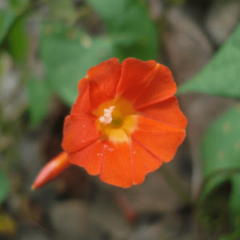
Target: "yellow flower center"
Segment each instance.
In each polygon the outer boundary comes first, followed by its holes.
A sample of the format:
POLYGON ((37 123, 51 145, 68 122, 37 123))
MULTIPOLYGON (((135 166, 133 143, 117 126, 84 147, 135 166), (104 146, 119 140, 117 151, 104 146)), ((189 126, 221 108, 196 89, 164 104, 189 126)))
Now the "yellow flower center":
POLYGON ((136 129, 137 125, 137 115, 136 117, 137 112, 133 110, 132 106, 126 99, 117 98, 116 99, 106 102, 100 105, 98 109, 93 112, 98 118, 96 123, 99 130, 102 134, 102 140, 109 140, 115 142, 128 142, 130 134, 136 129))

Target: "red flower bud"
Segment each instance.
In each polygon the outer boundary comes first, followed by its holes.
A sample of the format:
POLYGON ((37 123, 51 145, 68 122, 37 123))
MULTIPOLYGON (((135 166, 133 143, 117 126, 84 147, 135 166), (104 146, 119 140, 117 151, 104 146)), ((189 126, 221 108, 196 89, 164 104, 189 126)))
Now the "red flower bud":
POLYGON ((70 164, 68 160, 68 156, 67 153, 63 152, 61 153, 50 161, 40 172, 34 182, 32 186, 32 190, 38 189, 39 188, 47 183, 53 179, 69 166, 70 164))

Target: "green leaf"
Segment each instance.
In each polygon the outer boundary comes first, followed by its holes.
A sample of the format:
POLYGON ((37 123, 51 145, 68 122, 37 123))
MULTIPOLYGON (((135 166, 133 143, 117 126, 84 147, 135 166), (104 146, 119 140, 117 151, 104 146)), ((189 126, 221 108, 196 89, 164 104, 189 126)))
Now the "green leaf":
POLYGON ((204 176, 208 176, 216 171, 221 172, 227 170, 233 170, 240 169, 240 115, 240 103, 233 108, 217 120, 208 130, 204 136, 201 149, 203 162, 203 172, 204 176))
POLYGON ((5 37, 9 29, 14 21, 16 17, 16 16, 13 12, 9 11, 0 11, 0 45, 1 43, 5 37))
POLYGON ((240 98, 240 43, 240 25, 239 25, 228 41, 224 45, 202 71, 195 76, 191 80, 179 87, 178 94, 189 92, 195 92, 204 93, 212 95, 235 98, 240 98))
POLYGON ((209 195, 216 189, 216 187, 222 184, 228 180, 229 180, 229 175, 231 175, 231 170, 230 172, 224 171, 220 172, 216 171, 204 178, 203 184, 202 185, 202 189, 200 199, 200 201, 206 200, 209 195))
POLYGON ((58 92, 65 102, 70 105, 74 103, 78 92, 77 87, 79 80, 85 76, 89 68, 96 65, 102 61, 112 57, 112 47, 113 45, 109 38, 104 37, 92 38, 85 33, 76 29, 67 29, 58 24, 48 24, 43 29, 42 33, 40 54, 47 71, 48 80, 54 90, 58 92))
POLYGON ((131 0, 100 0, 86 0, 91 5, 104 21, 106 25, 108 32, 113 40, 114 42, 114 55, 122 60, 128 57, 133 57, 138 58, 144 60, 155 59, 157 55, 157 50, 158 46, 157 39, 157 33, 154 25, 150 18, 142 1, 138 0, 133 1, 131 0))
MULTIPOLYGON (((9 29, 13 26, 12 25, 15 21, 23 12, 28 6, 29 2, 29 0, 4 0, 8 3, 6 3, 7 7, 5 9, 1 10, 0 11, 0 45, 8 33, 9 29)), ((17 37, 16 42, 18 39, 17 37)))
POLYGON ((8 194, 9 189, 9 185, 8 180, 4 173, 0 170, 0 204, 4 201, 8 194))
MULTIPOLYGON (((232 190, 230 198, 230 204, 231 214, 232 222, 236 229, 240 229, 240 206, 239 202, 240 196, 240 174, 237 175, 232 177, 232 190)), ((239 232, 239 238, 240 236, 240 230, 239 232)))
POLYGON ((212 125, 207 131, 203 138, 201 149, 202 157, 203 176, 206 182, 206 185, 202 195, 203 199, 217 186, 227 180, 230 180, 232 184, 232 190, 230 199, 230 203, 231 215, 232 221, 235 226, 240 227, 240 207, 239 203, 240 195, 240 104, 238 104, 231 109, 216 121, 212 125))
POLYGON ((27 87, 28 88, 29 108, 30 118, 32 126, 36 126, 40 124, 42 120, 46 117, 48 110, 48 106, 50 98, 51 91, 47 81, 42 81, 38 79, 34 78, 33 78, 29 80, 27 87))
POLYGON ((16 60, 20 62, 24 60, 26 58, 28 45, 27 37, 27 33, 25 28, 26 26, 26 20, 23 18, 19 18, 12 27, 10 31, 6 40, 7 42, 8 49, 9 51, 16 60))

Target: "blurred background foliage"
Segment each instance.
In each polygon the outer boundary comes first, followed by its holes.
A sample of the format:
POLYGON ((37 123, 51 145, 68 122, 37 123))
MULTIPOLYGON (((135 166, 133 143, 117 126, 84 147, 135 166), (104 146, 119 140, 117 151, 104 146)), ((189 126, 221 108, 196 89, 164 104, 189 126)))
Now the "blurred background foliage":
MULTIPOLYGON (((229 111, 212 124, 203 137, 201 147, 203 178, 208 180, 205 187, 203 190, 203 197, 206 197, 215 188, 221 183, 226 182, 227 180, 231 181, 232 187, 231 195, 229 201, 230 213, 232 218, 232 222, 237 229, 240 229, 240 206, 239 202, 240 192, 240 104, 238 103, 229 111)), ((179 87, 178 94, 181 94, 189 92, 196 92, 225 97, 239 99, 240 97, 240 70, 239 66, 240 58, 240 24, 235 31, 225 44, 221 48, 207 65, 204 69, 186 83, 179 87)))
MULTIPOLYGON (((0 154, 12 156, 11 148, 26 129, 39 129, 54 107, 52 99, 57 96, 70 108, 76 99, 78 82, 86 73, 89 68, 111 57, 116 57, 122 60, 129 57, 133 57, 144 60, 154 59, 159 61, 159 51, 161 51, 161 31, 166 25, 165 18, 154 20, 150 17, 147 1, 141 0, 89 0, 81 1, 59 0, 38 0, 34 1, 26 0, 1 0, 0 5, 0 154), (9 91, 9 81, 11 77, 11 88, 9 91), (11 76, 7 73, 13 68, 11 76)), ((205 221, 211 214, 213 209, 223 208, 231 222, 231 233, 220 238, 221 240, 240 239, 240 233, 240 105, 239 101, 240 93, 240 24, 228 40, 221 46, 205 67, 188 81, 179 87, 178 95, 194 92, 223 97, 237 99, 236 104, 211 124, 203 135, 199 150, 201 154, 202 177, 200 190, 197 198, 193 200, 193 205, 200 208, 210 202, 215 203, 215 197, 220 198, 218 194, 213 194, 225 183, 230 183, 231 189, 229 197, 223 201, 224 206, 212 206, 203 213, 205 221)), ((4 172, 9 166, 0 161, 0 204, 7 198, 9 190, 9 184, 4 172)), ((173 6, 183 5, 187 2, 183 0, 165 0, 166 11, 163 15, 173 6)), ((15 229, 15 225, 5 215, 0 213, 0 223, 9 222, 9 229, 15 229)), ((195 2, 204 3, 200 0, 195 2)))
MULTIPOLYGON (((30 79, 28 86, 30 105, 29 112, 30 110, 31 121, 33 125, 39 124, 46 115, 48 106, 47 101, 51 93, 57 93, 70 107, 74 102, 77 95, 77 83, 86 73, 89 68, 101 62, 114 56, 122 60, 130 56, 144 60, 151 59, 156 59, 157 49, 157 33, 153 23, 148 16, 145 2, 139 0, 135 2, 127 0, 114 2, 106 0, 100 2, 92 0, 86 1, 86 5, 79 13, 72 1, 64 0, 60 1, 46 1, 50 8, 50 12, 46 19, 42 20, 40 25, 38 53, 41 61, 44 67, 44 75, 41 80, 25 63, 24 70, 28 76, 24 76, 27 82, 30 79), (86 26, 79 26, 79 21, 87 17, 89 11, 94 11, 97 17, 101 18, 105 28, 104 33, 98 34, 91 34, 90 29, 86 29, 86 26)), ((28 41, 26 33, 26 19, 38 2, 20 1, 12 1, 0 16, 2 19, 0 41, 6 45, 9 54, 19 63, 26 59, 28 51, 28 41)))

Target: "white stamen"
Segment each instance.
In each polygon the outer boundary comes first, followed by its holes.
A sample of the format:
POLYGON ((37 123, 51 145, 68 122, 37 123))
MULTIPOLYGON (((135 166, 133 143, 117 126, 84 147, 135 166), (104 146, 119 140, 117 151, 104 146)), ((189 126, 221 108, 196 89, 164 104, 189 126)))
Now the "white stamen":
POLYGON ((107 109, 104 109, 104 115, 99 118, 99 121, 102 123, 106 125, 106 124, 110 124, 112 121, 112 113, 115 107, 116 106, 111 106, 107 109))

